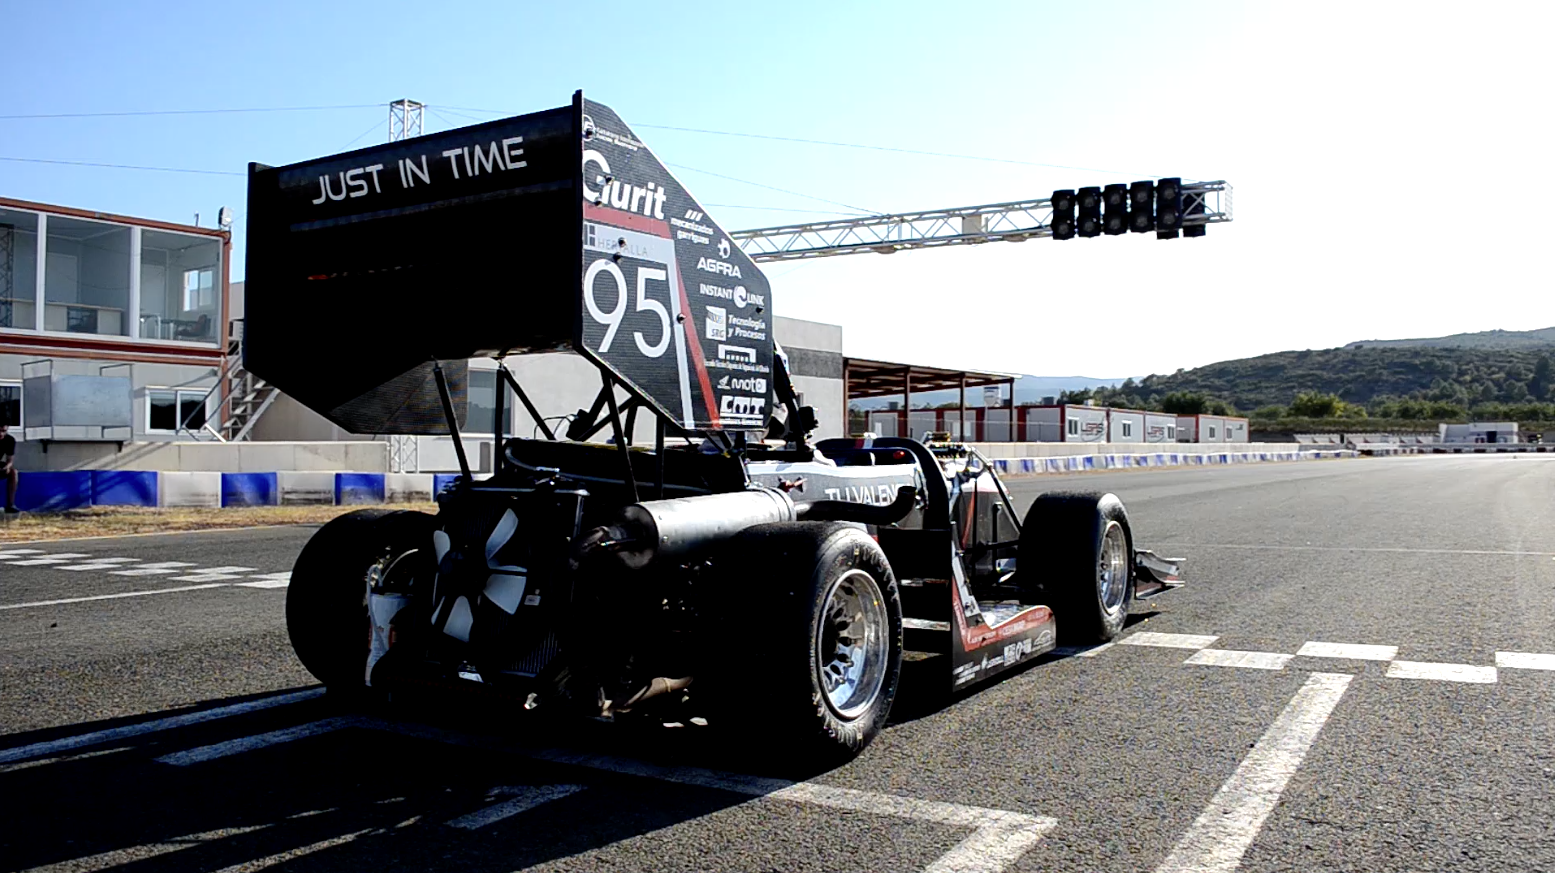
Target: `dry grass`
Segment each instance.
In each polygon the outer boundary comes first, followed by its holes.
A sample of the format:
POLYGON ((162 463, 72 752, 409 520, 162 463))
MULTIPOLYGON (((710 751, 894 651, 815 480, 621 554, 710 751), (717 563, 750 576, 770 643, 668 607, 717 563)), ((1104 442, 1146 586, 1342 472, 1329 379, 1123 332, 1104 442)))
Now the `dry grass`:
MULTIPOLYGON (((98 507, 55 513, 28 513, 0 516, 0 543, 8 543, 81 537, 240 528, 244 527, 323 523, 341 514, 368 507, 319 505, 229 508, 222 509, 182 508, 98 507)), ((381 508, 408 509, 436 512, 436 505, 429 503, 403 503, 381 508)))

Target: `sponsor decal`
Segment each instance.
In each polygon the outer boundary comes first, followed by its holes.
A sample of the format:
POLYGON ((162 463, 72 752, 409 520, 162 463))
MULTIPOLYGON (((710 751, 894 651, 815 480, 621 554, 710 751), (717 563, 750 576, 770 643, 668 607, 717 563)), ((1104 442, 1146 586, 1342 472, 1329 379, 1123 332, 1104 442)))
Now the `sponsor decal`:
POLYGON ((755 362, 757 356, 755 348, 726 345, 720 344, 718 348, 718 356, 720 360, 743 360, 751 363, 755 362))
MULTIPOLYGON (((714 227, 701 223, 702 213, 688 210, 685 218, 670 217, 669 222, 673 227, 691 232, 707 237, 714 236, 718 232, 714 227)), ((711 241, 704 238, 703 242, 711 241)))
POLYGON ((747 397, 732 395, 720 395, 720 416, 729 419, 753 419, 759 421, 762 417, 765 404, 765 398, 747 397))
POLYGON ((607 158, 597 150, 588 149, 583 152, 583 195, 588 202, 659 219, 665 219, 663 208, 667 194, 665 189, 651 182, 641 187, 613 178, 607 158))
POLYGON ((720 341, 728 339, 727 320, 727 310, 721 307, 707 306, 706 311, 706 335, 708 339, 720 341))
POLYGON ((710 238, 687 230, 677 229, 675 237, 677 241, 682 240, 687 240, 693 243, 705 245, 710 242, 710 238))
POLYGON ((726 238, 722 238, 718 246, 718 254, 720 259, 727 259, 731 252, 731 246, 730 241, 726 238))
POLYGON ((585 223, 584 244, 585 250, 600 252, 616 256, 630 257, 646 260, 654 260, 652 250, 641 237, 631 238, 622 234, 612 227, 592 222, 585 223))
POLYGON ((526 167, 522 135, 507 138, 479 141, 460 147, 396 159, 391 170, 382 162, 318 176, 319 195, 310 202, 315 206, 348 199, 382 194, 397 181, 400 189, 437 184, 444 179, 461 180, 520 170, 526 167), (440 158, 447 161, 448 175, 444 174, 440 158))
POLYGON ((744 285, 733 288, 732 299, 736 306, 743 309, 748 305, 754 305, 758 307, 766 306, 765 295, 749 292, 744 285))
POLYGON ((699 291, 702 295, 732 301, 735 299, 735 293, 733 289, 705 283, 699 283, 699 291))
POLYGON ((635 151, 644 147, 643 143, 628 135, 621 134, 598 127, 589 114, 584 114, 582 120, 582 134, 585 141, 597 139, 630 150, 635 151))
POLYGON ((886 506, 894 501, 897 488, 904 483, 892 483, 857 486, 846 486, 823 489, 828 499, 871 505, 886 506))
MULTIPOLYGON (((764 341, 767 337, 765 321, 732 315, 727 318, 730 328, 729 333, 733 338, 760 341, 764 341)), ((729 337, 718 337, 715 339, 726 339, 729 337)), ((711 309, 715 307, 707 307, 711 309)))
POLYGON ((717 347, 717 357, 708 359, 705 364, 710 370, 718 369, 766 375, 772 371, 769 366, 757 363, 757 353, 755 348, 719 343, 717 347))
POLYGON ((704 257, 698 259, 697 268, 702 271, 721 274, 733 278, 743 278, 739 266, 725 261, 704 257))
POLYGON ((1082 422, 1082 434, 1090 436, 1100 435, 1104 429, 1104 423, 1100 422, 1082 422))
POLYGON ((762 377, 749 377, 743 378, 726 375, 718 381, 717 387, 722 390, 739 390, 764 395, 767 391, 767 380, 762 377))

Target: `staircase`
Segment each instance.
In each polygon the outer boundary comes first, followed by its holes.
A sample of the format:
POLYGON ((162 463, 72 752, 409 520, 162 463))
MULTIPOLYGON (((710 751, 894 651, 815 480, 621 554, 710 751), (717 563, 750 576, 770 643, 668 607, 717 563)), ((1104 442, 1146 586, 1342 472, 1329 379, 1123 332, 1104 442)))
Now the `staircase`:
POLYGON ((180 423, 179 432, 197 440, 207 441, 232 442, 247 440, 254 425, 279 395, 278 390, 243 368, 241 330, 240 326, 229 343, 226 360, 220 375, 198 408, 209 410, 213 396, 219 399, 216 416, 201 423, 187 421, 180 423))

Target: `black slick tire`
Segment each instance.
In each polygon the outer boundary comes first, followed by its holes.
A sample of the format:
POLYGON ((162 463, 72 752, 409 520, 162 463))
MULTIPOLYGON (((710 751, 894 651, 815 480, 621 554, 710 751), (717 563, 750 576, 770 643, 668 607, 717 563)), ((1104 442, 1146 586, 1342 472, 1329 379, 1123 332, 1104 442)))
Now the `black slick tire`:
POLYGON ((1102 643, 1114 638, 1123 630, 1133 590, 1133 563, 1132 536, 1124 506, 1115 495, 1095 492, 1043 493, 1033 501, 1024 519, 1017 554, 1017 576, 1023 602, 1044 603, 1054 610, 1059 640, 1067 644, 1102 643), (1116 555, 1120 537, 1122 554, 1113 564, 1113 573, 1122 572, 1121 591, 1108 586, 1103 555, 1116 555), (1104 540, 1114 528, 1113 540, 1104 550, 1104 540))
POLYGON ((352 696, 365 690, 370 627, 367 609, 367 572, 388 553, 429 547, 434 516, 412 511, 360 510, 337 517, 323 526, 306 544, 293 567, 286 600, 286 623, 292 646, 303 666, 334 694, 352 696))
POLYGON ((713 670, 725 711, 744 731, 759 736, 763 757, 807 766, 842 761, 857 755, 885 726, 897 691, 902 661, 902 614, 897 581, 879 544, 857 527, 827 522, 789 522, 754 526, 737 535, 726 554, 731 566, 732 610, 724 617, 726 639, 750 635, 757 641, 751 647, 731 646, 722 669, 713 670), (860 663, 858 691, 848 696, 856 681, 840 677, 852 660, 842 652, 856 643, 859 652, 873 652, 869 657, 851 656, 860 663))

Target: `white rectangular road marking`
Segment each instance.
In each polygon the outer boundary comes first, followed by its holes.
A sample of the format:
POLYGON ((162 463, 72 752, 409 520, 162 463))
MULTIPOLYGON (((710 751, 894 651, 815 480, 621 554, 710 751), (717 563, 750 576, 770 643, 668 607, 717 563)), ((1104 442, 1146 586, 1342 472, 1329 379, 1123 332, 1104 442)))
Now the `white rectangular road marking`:
POLYGON ((1202 649, 1183 662, 1186 664, 1231 667, 1272 670, 1282 670, 1294 656, 1288 654, 1248 651, 1202 649))
POLYGON ((137 562, 141 559, 131 558, 113 557, 115 558, 92 558, 83 563, 62 565, 55 568, 60 570, 75 571, 110 570, 124 569, 123 565, 137 562))
POLYGON ((251 567, 223 566, 224 567, 203 568, 190 575, 173 577, 171 581, 205 582, 218 581, 227 581, 240 578, 256 569, 251 567))
POLYGON ((1555 670, 1555 654, 1508 652, 1498 652, 1496 654, 1496 667, 1500 668, 1542 670, 1555 670))
POLYGON ((43 557, 12 561, 12 566, 43 566, 68 563, 74 560, 91 557, 85 553, 60 553, 43 557))
POLYGON ((208 583, 159 589, 125 592, 14 604, 0 605, 0 611, 62 605, 104 600, 167 594, 215 588, 226 587, 227 583, 208 583))
POLYGON ((145 734, 168 730, 301 702, 321 696, 324 690, 316 688, 246 702, 208 710, 163 718, 152 721, 73 736, 0 751, 0 764, 50 755, 82 747, 112 742, 145 734))
POLYGON ((157 762, 180 766, 186 766, 315 736, 356 725, 358 720, 348 717, 333 717, 301 725, 191 749, 158 757, 157 762))
POLYGON ((283 588, 288 587, 291 573, 287 571, 278 573, 258 575, 251 577, 254 581, 239 582, 234 584, 243 587, 266 589, 283 588))
POLYGON ((668 767, 630 759, 552 749, 530 749, 495 740, 402 723, 360 719, 358 725, 433 741, 508 752, 549 762, 742 794, 867 813, 972 828, 973 832, 928 868, 928 873, 999 873, 1015 861, 1057 824, 1056 818, 857 790, 686 767, 668 767))
POLYGON ((1221 788, 1155 873, 1234 873, 1283 791, 1354 677, 1347 674, 1313 673, 1221 788))
POLYGON ((1392 661, 1388 667, 1384 676, 1390 678, 1415 679, 1469 683, 1492 684, 1497 682, 1497 667, 1462 664, 1402 661, 1392 661))
POLYGON ((1214 643, 1219 637, 1214 635, 1198 635, 1154 632, 1137 632, 1117 641, 1118 645, 1145 646, 1190 649, 1203 649, 1214 643))
POLYGON ((142 565, 134 569, 115 571, 112 575, 127 576, 170 575, 182 568, 195 567, 194 563, 180 562, 156 562, 142 565))
POLYGON ((251 873, 320 851, 349 843, 365 835, 383 830, 375 827, 364 829, 330 838, 304 846, 298 847, 257 859, 245 861, 224 868, 214 873, 251 873))
POLYGON ((29 555, 39 555, 44 554, 44 550, 32 549, 9 549, 5 550, 0 550, 0 561, 7 561, 16 560, 29 555))
POLYGON ((1386 661, 1391 661, 1398 655, 1398 646, 1352 644, 1309 641, 1303 644, 1296 654, 1301 657, 1386 661))
POLYGON ((449 826, 471 830, 481 828, 534 808, 550 801, 559 799, 584 790, 587 786, 571 784, 527 786, 500 789, 497 794, 511 798, 446 822, 449 826))

